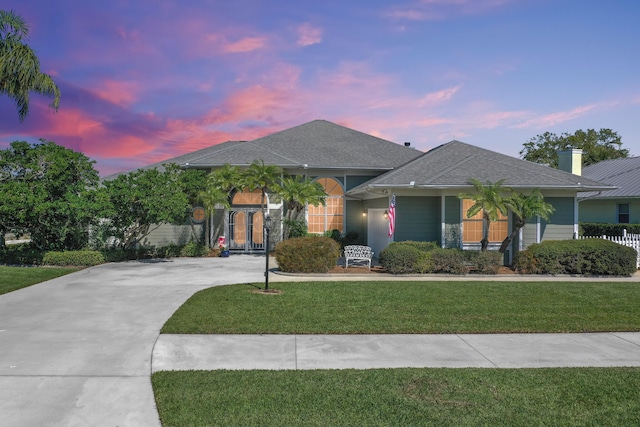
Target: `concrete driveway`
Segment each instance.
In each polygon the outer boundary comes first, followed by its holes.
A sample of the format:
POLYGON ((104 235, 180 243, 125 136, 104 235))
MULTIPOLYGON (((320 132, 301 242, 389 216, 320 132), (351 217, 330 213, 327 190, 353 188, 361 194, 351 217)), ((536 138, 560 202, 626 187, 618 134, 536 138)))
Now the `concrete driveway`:
POLYGON ((244 255, 227 258, 190 259, 185 258, 157 261, 105 264, 0 296, 0 426, 12 427, 57 426, 130 426, 143 427, 160 425, 150 382, 152 349, 163 324, 185 300, 199 290, 216 285, 264 281, 264 257, 244 255))

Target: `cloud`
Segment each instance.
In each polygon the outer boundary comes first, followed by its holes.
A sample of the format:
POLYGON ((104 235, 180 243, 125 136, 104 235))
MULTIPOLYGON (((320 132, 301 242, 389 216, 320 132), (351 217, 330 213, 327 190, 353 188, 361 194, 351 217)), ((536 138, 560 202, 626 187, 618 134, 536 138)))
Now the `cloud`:
POLYGON ((266 37, 245 37, 235 42, 223 44, 222 51, 225 53, 243 53, 250 52, 264 48, 266 45, 266 37))
POLYGON ((117 105, 125 106, 133 104, 137 99, 138 92, 140 88, 139 84, 132 82, 118 81, 109 79, 98 83, 93 91, 99 97, 107 101, 117 105))
POLYGON ((430 93, 424 96, 419 102, 418 106, 430 106, 451 100, 456 93, 461 89, 461 85, 460 85, 444 89, 436 92, 430 93))
POLYGON ((297 29, 298 37, 297 42, 298 46, 306 47, 311 45, 318 44, 322 42, 323 31, 322 28, 313 26, 309 23, 305 23, 298 26, 297 29))
POLYGON ((542 128, 549 127, 575 119, 585 115, 597 108, 597 104, 590 104, 592 105, 579 106, 567 111, 556 112, 529 119, 522 123, 510 127, 512 128, 520 129, 523 128, 542 128))
POLYGON ((464 15, 475 15, 482 14, 501 7, 513 2, 515 0, 420 0, 391 8, 383 12, 383 16, 396 21, 440 21, 464 15))

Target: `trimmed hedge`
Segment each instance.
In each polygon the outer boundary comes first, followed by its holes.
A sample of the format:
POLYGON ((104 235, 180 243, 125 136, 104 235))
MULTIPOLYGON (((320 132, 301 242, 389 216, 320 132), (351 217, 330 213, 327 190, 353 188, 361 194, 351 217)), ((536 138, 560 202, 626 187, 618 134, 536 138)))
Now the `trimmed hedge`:
POLYGON ((394 242, 381 251, 379 258, 380 263, 390 274, 400 274, 423 273, 431 269, 428 262, 427 252, 419 249, 416 245, 410 244, 403 242, 394 242))
POLYGON ((622 236, 625 228, 628 234, 640 234, 640 224, 620 224, 598 223, 580 223, 580 234, 583 236, 622 236))
MULTIPOLYGON (((456 274, 466 274, 468 270, 469 259, 494 259, 489 255, 479 257, 475 253, 458 249, 445 249, 438 247, 437 243, 433 242, 404 241, 392 243, 382 251, 379 258, 382 266, 391 274, 416 274, 433 273, 456 274)), ((483 264, 489 264, 489 261, 483 261, 482 272, 487 274, 490 269, 483 264)), ((497 272, 497 265, 494 272, 497 272)))
POLYGON ((4 249, 0 249, 0 259, 2 263, 9 265, 41 265, 44 255, 43 251, 37 248, 30 243, 21 244, 6 246, 4 249))
POLYGON ((431 269, 428 273, 434 273, 455 274, 459 275, 468 273, 468 268, 465 264, 465 255, 462 250, 450 248, 449 249, 439 248, 427 253, 431 263, 431 269))
POLYGON ((62 266, 93 266, 105 263, 105 257, 98 251, 87 250, 83 251, 46 252, 43 259, 43 265, 62 266))
POLYGON ((516 271, 531 274, 574 274, 597 275, 622 275, 629 276, 636 272, 637 252, 633 249, 607 240, 593 238, 595 239, 551 241, 546 241, 539 244, 530 245, 527 249, 517 254, 514 260, 514 267, 516 271))
POLYGON ((300 273, 326 273, 336 266, 338 257, 340 256, 340 244, 330 237, 300 237, 286 240, 278 243, 275 248, 276 260, 281 271, 285 272, 300 273))

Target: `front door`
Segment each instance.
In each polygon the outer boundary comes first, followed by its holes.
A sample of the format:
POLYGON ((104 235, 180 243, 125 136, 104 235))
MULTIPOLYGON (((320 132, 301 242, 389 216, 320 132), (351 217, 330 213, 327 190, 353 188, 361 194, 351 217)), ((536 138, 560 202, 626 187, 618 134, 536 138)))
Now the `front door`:
POLYGON ((264 251, 263 228, 263 214, 261 210, 254 208, 232 208, 229 212, 228 227, 229 225, 229 250, 248 252, 264 251))
POLYGON ((384 216, 385 209, 368 209, 368 213, 367 217, 368 221, 368 231, 367 240, 368 244, 372 249, 374 253, 374 257, 379 258, 380 252, 388 246, 391 240, 388 236, 389 221, 384 216))

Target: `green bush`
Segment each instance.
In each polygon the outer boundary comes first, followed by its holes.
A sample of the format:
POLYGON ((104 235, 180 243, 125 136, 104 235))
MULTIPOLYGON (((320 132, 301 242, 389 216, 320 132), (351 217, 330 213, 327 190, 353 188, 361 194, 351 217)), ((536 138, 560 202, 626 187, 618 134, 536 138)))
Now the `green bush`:
POLYGON ((408 244, 404 242, 394 242, 381 251, 379 258, 380 263, 390 274, 401 274, 422 273, 427 272, 431 268, 428 264, 427 252, 419 249, 414 245, 408 244))
POLYGON ((496 251, 464 251, 465 259, 470 266, 471 271, 475 273, 492 275, 498 273, 499 269, 503 264, 503 254, 496 251))
POLYGON ((580 235, 585 236, 597 236, 599 237, 604 235, 609 236, 623 236, 623 230, 626 230, 628 234, 640 234, 640 224, 624 224, 592 223, 580 223, 580 235))
POLYGON ((283 222, 286 227, 288 227, 289 238, 303 237, 307 235, 308 229, 306 222, 303 220, 297 220, 285 219, 283 222))
POLYGON ((637 253, 633 248, 623 246, 616 243, 601 239, 586 239, 580 240, 547 241, 531 245, 525 250, 516 255, 514 262, 514 268, 520 272, 535 274, 574 274, 597 275, 631 275, 636 271, 637 253))
POLYGON ((329 237, 336 241, 340 245, 340 249, 343 250, 345 246, 356 244, 358 243, 359 235, 357 232, 351 231, 343 235, 338 229, 332 229, 334 230, 324 232, 324 237, 329 237))
POLYGON ((436 242, 428 241, 411 241, 406 241, 394 242, 389 245, 397 245, 395 244, 408 245, 414 247, 424 252, 432 251, 433 250, 439 248, 439 246, 436 242))
POLYGON ((105 263, 105 258, 101 252, 92 250, 82 250, 78 251, 65 251, 61 252, 55 251, 46 252, 43 259, 43 265, 62 266, 93 266, 105 263))
POLYGON ((325 273, 336 266, 337 260, 340 255, 340 246, 334 239, 327 237, 302 237, 285 240, 278 243, 275 248, 276 259, 279 267, 283 272, 304 273, 325 273))
POLYGON ((459 274, 466 274, 468 271, 465 261, 465 255, 463 250, 450 248, 448 249, 438 248, 428 253, 431 263, 431 273, 459 274))
POLYGON ((9 245, 2 249, 0 249, 0 257, 1 263, 9 265, 41 265, 44 255, 44 251, 40 250, 30 243, 22 243, 24 244, 9 245))
MULTIPOLYGON (((179 255, 183 257, 203 257, 208 254, 209 250, 206 246, 200 243, 189 242, 180 249, 179 255)), ((173 253, 176 250, 168 246, 168 250, 164 252, 164 257, 170 257, 173 253)))

